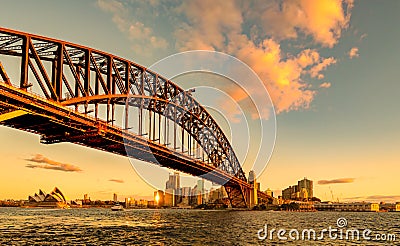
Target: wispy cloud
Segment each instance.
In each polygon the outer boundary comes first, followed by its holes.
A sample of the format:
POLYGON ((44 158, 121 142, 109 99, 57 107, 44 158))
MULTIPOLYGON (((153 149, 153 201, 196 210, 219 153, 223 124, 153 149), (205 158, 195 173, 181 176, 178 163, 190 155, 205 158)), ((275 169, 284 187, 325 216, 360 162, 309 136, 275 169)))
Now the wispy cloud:
POLYGON ((348 53, 350 59, 352 59, 356 57, 359 57, 359 49, 357 47, 353 47, 353 49, 352 47, 348 53))
POLYGON ((124 183, 124 180, 118 179, 110 179, 107 181, 119 183, 124 183))
MULTIPOLYGON (((130 13, 128 3, 121 1, 115 1, 97 0, 97 6, 104 11, 112 14, 112 20, 121 32, 125 33, 130 40, 132 41, 133 45, 133 49, 137 52, 142 54, 146 54, 151 53, 152 50, 157 49, 164 49, 168 47, 168 43, 165 39, 160 36, 155 34, 152 27, 146 25, 138 19, 137 21, 135 14, 130 13)), ((147 2, 144 2, 139 5, 147 4, 147 2)), ((148 4, 152 7, 154 5, 148 4)), ((138 9, 142 9, 140 6, 138 9)))
POLYGON ((70 164, 58 162, 47 158, 41 154, 37 154, 32 157, 28 159, 24 159, 27 161, 32 162, 34 163, 29 163, 25 166, 28 168, 37 168, 55 170, 69 172, 81 172, 82 170, 77 166, 70 164))
POLYGON ((356 178, 338 178, 340 179, 326 180, 319 180, 318 183, 320 185, 332 184, 349 183, 353 183, 355 179, 356 178))
POLYGON ((373 195, 369 196, 364 196, 350 197, 344 198, 344 200, 349 201, 363 201, 378 202, 382 202, 380 201, 387 202, 396 202, 400 201, 400 195, 373 195))
POLYGON ((314 78, 323 79, 324 77, 324 76, 321 72, 327 69, 327 67, 332 65, 336 63, 337 61, 335 58, 331 57, 324 59, 309 70, 310 75, 314 78))
POLYGON ((325 82, 321 84, 320 83, 319 88, 330 88, 331 87, 331 83, 329 82, 325 82))

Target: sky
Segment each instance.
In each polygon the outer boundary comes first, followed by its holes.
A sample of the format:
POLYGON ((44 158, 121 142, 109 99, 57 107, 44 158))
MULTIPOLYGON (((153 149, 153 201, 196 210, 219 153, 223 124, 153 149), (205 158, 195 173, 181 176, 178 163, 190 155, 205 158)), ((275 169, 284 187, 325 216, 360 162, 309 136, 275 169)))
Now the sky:
MULTIPOLYGON (((301 0, 248 1, 214 1, 204 0, 182 1, 89 0, 85 1, 59 1, 41 0, 37 1, 3 0, 0 12, 0 26, 68 41, 102 50, 148 66, 163 58, 181 51, 200 50, 214 50, 234 56, 254 70, 268 90, 275 108, 277 129, 275 147, 267 168, 257 176, 263 190, 269 188, 277 192, 305 177, 314 181, 314 194, 323 200, 360 201, 400 201, 399 180, 400 113, 397 107, 400 103, 399 64, 400 51, 399 47, 400 31, 398 27, 400 5, 399 1, 301 0)), ((66 143, 51 145, 40 145, 38 136, 0 126, 0 168, 0 199, 10 198, 19 199, 24 198, 40 189, 50 191, 57 185, 70 199, 81 198, 86 193, 94 199, 111 199, 114 192, 121 196, 151 197, 154 189, 145 183, 135 172, 127 158, 66 143)), ((221 112, 225 114, 233 126, 241 121, 232 112, 232 108, 221 108, 221 112)), ((239 104, 244 103, 247 98, 233 89, 226 92, 239 104)), ((185 78, 177 78, 176 83, 186 88, 185 78)), ((261 121, 267 120, 268 116, 259 115, 261 121)))

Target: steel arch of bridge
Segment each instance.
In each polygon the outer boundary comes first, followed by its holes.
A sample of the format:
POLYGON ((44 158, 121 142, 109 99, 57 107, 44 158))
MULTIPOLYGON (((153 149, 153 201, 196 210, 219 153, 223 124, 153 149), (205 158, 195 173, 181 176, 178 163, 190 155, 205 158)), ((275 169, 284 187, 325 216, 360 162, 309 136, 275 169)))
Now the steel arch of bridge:
MULTIPOLYGON (((232 178, 235 182, 229 181, 230 185, 226 187, 231 200, 239 199, 238 206, 246 205, 246 193, 243 189, 249 188, 245 175, 231 145, 222 130, 208 112, 192 97, 191 93, 184 90, 169 80, 131 61, 91 48, 63 41, 8 29, 0 28, 0 55, 20 58, 20 72, 19 85, 14 85, 0 62, 0 77, 6 85, 3 89, 4 93, 12 93, 8 87, 15 87, 26 92, 32 87, 37 87, 48 102, 52 102, 64 107, 74 106, 77 113, 86 116, 90 113, 94 113, 94 117, 97 121, 105 123, 109 126, 113 126, 115 119, 115 105, 125 105, 139 108, 141 113, 143 109, 155 114, 162 115, 183 129, 201 146, 214 168, 223 172, 232 178), (99 117, 99 105, 106 105, 105 120, 99 117), (94 106, 93 112, 89 112, 89 106, 94 106), (84 107, 82 112, 78 112, 80 107, 84 107)), ((63 137, 58 135, 52 136, 43 135, 43 142, 50 143, 60 141, 63 137)), ((4 99, 2 94, 2 107, 11 110, 11 106, 7 107, 10 98, 4 99)), ((125 118, 125 130, 129 128, 129 120, 125 118)), ((65 141, 73 139, 64 136, 65 141)), ((142 135, 141 127, 138 136, 142 135)))

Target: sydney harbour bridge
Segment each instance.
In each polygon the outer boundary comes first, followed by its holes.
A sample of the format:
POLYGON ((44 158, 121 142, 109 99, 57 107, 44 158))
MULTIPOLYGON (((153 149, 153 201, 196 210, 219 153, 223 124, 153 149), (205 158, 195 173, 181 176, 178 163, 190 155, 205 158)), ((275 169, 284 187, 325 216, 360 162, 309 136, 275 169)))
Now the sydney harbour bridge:
POLYGON ((162 76, 136 63, 105 52, 80 45, 46 37, 3 28, 0 28, 0 124, 6 126, 40 135, 40 142, 44 144, 53 144, 63 142, 68 142, 140 160, 187 173, 196 176, 200 176, 225 187, 232 208, 248 208, 257 203, 257 198, 266 201, 270 198, 248 182, 232 147, 224 133, 210 114, 192 96, 190 91, 186 91, 162 76), (117 109, 122 107, 126 109, 121 117, 117 109), (119 118, 125 118, 122 124, 115 124, 119 118), (11 72, 19 75, 11 79, 11 72))

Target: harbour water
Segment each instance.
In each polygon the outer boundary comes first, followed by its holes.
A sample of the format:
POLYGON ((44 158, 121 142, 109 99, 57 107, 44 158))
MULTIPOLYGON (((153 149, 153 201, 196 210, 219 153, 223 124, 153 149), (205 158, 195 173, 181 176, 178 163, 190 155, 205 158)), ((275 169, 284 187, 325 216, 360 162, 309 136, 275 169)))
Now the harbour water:
POLYGON ((275 245, 279 244, 294 245, 400 245, 400 213, 305 212, 234 211, 224 210, 175 210, 171 209, 127 210, 114 212, 109 209, 46 209, 14 208, 0 208, 0 245, 275 245), (322 230, 330 227, 343 230, 342 240, 338 233, 336 238, 330 238, 327 232, 320 240, 322 230), (356 229, 360 231, 360 239, 345 238, 346 229, 356 229), (303 229, 312 229, 317 232, 316 239, 301 238, 303 229), (375 241, 376 234, 383 235, 390 235, 391 239, 375 241), (339 228, 337 223, 339 218, 347 220, 347 226, 339 228), (276 232, 285 228, 286 234, 281 235, 289 239, 279 239, 276 232), (300 232, 298 241, 295 233, 290 234, 296 239, 290 239, 289 230, 296 230, 300 232), (368 235, 371 239, 367 240, 363 238, 362 233, 367 229, 371 231, 368 235), (258 233, 263 236, 266 228, 268 230, 266 239, 259 239, 258 233), (273 229, 272 238, 268 237, 273 229))

